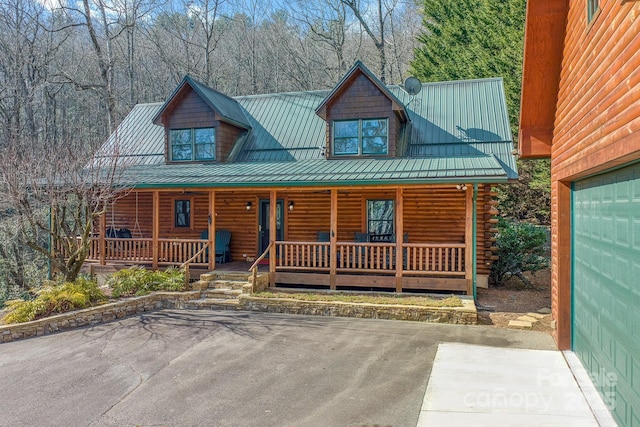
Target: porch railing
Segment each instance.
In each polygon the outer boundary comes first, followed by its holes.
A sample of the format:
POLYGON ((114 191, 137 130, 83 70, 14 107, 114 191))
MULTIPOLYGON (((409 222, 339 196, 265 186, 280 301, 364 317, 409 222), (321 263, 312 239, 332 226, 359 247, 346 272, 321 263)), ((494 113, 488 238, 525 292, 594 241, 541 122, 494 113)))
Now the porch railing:
MULTIPOLYGON (((209 245, 207 240, 193 239, 168 239, 158 239, 158 265, 179 265, 190 259, 191 265, 207 265, 208 250, 205 246, 209 245)), ((153 262, 153 240, 146 238, 105 238, 105 248, 104 261, 130 262, 149 263, 153 262)), ((91 238, 90 249, 87 259, 89 261, 100 261, 100 238, 91 238)))
POLYGON ((277 260, 276 268, 285 268, 289 270, 303 270, 307 269, 324 270, 329 270, 330 266, 329 248, 330 244, 327 242, 276 242, 276 250, 277 260))
MULTIPOLYGON (((416 275, 442 275, 465 276, 465 245, 454 243, 448 244, 406 243, 402 245, 403 251, 402 271, 407 274, 416 275)), ((336 270, 344 272, 362 272, 385 273, 390 274, 396 271, 397 263, 397 248, 395 243, 351 242, 336 242, 336 270)), ((276 242, 276 271, 312 270, 317 271, 326 271, 330 269, 331 255, 329 242, 281 242, 276 242)))
POLYGON ((403 268, 404 272, 414 274, 430 274, 465 275, 465 244, 431 244, 407 243, 403 245, 404 257, 403 268))
POLYGON ((192 239, 158 239, 158 264, 180 264, 185 260, 193 258, 190 264, 207 264, 207 251, 202 249, 208 244, 208 240, 192 239))

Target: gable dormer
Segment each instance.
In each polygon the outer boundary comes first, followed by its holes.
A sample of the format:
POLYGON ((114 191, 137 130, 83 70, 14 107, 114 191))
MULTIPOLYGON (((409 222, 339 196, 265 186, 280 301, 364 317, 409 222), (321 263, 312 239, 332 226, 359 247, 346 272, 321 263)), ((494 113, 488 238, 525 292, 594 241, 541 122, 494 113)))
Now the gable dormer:
POLYGON ((402 154, 398 152, 398 139, 401 129, 409 120, 405 106, 362 62, 358 61, 353 66, 316 109, 316 114, 325 120, 327 128, 326 141, 326 152, 328 158, 361 157, 395 157, 402 154))
POLYGON ((239 136, 245 132, 251 129, 242 109, 235 100, 186 76, 181 82, 155 116, 152 122, 165 128, 165 163, 200 162, 225 162, 239 136))

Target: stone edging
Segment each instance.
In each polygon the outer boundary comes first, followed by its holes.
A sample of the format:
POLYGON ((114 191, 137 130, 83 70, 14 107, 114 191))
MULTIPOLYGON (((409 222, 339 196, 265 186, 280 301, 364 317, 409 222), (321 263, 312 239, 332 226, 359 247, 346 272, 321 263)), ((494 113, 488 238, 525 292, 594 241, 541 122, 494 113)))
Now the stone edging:
POLYGON ((0 325, 0 343, 67 330, 77 327, 100 324, 133 315, 165 308, 175 308, 180 306, 182 301, 200 298, 200 291, 189 291, 185 292, 156 292, 148 295, 126 299, 92 307, 60 314, 33 321, 14 324, 0 325))
MULTIPOLYGON (((472 299, 462 298, 463 307, 430 307, 319 301, 304 301, 280 298, 264 298, 241 295, 236 306, 227 305, 223 308, 258 312, 345 317, 403 320, 458 324, 477 324, 477 311, 472 299)), ((34 321, 16 324, 0 325, 0 343, 53 333, 78 327, 95 325, 146 312, 169 308, 183 309, 189 302, 200 298, 201 291, 157 292, 144 296, 130 298, 80 310, 56 315, 34 321)), ((212 304, 211 308, 222 308, 212 304)))
POLYGON ((461 298, 463 307, 433 307, 402 305, 314 301, 305 301, 282 298, 264 298, 241 295, 239 298, 240 302, 238 309, 258 312, 343 317, 365 318, 419 321, 435 323, 468 324, 477 324, 477 311, 473 299, 461 298))

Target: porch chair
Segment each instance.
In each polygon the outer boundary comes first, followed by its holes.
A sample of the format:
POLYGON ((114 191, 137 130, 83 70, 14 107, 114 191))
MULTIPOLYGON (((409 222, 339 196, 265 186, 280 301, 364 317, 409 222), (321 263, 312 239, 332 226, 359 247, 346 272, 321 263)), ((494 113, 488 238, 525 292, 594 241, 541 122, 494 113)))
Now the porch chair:
MULTIPOLYGON (((216 247, 215 261, 219 263, 231 262, 230 242, 231 238, 231 232, 227 230, 217 230, 216 233, 215 247, 216 247)), ((203 240, 208 240, 208 230, 201 231, 200 238, 203 240)), ((209 252, 207 248, 206 255, 206 259, 208 260, 209 252)))

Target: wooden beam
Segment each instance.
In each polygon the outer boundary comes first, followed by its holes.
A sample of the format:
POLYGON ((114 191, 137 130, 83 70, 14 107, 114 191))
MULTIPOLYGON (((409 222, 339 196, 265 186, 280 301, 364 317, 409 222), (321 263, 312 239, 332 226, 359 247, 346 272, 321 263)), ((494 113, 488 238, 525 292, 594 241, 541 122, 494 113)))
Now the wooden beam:
POLYGON ((270 244, 269 255, 269 270, 270 286, 275 288, 276 255, 276 251, 275 242, 277 238, 277 225, 276 221, 277 209, 277 194, 275 189, 270 189, 270 203, 269 210, 270 214, 269 221, 269 240, 270 244))
POLYGON ((334 188, 330 190, 330 252, 329 250, 330 258, 330 289, 335 290, 336 288, 337 251, 337 248, 338 214, 337 210, 338 206, 338 190, 334 188))
POLYGON ((153 191, 152 226, 152 246, 153 250, 152 265, 153 270, 158 268, 159 254, 159 248, 158 244, 160 225, 159 213, 160 207, 160 195, 158 190, 153 191))
POLYGON ((215 257, 216 253, 215 240, 216 227, 215 220, 216 222, 215 201, 215 190, 209 190, 208 223, 208 246, 209 244, 208 268, 211 270, 215 270, 215 257))
POLYGON ((99 221, 99 228, 100 226, 99 235, 99 249, 100 253, 99 260, 100 265, 106 265, 106 243, 105 239, 106 235, 106 212, 100 216, 99 221))
POLYGON ((446 278, 424 277, 403 277, 403 287, 407 289, 411 289, 451 291, 465 291, 467 288, 467 280, 459 278, 446 278))
POLYGON ((396 292, 402 292, 402 280, 404 261, 403 245, 404 241, 404 210, 403 189, 399 186, 396 190, 396 275, 395 273, 396 281, 396 292))
POLYGON ((275 275, 275 279, 276 283, 287 284, 301 285, 330 286, 329 275, 325 273, 303 273, 281 272, 277 272, 275 275))
POLYGON ((465 278, 467 282, 467 295, 473 295, 473 274, 472 263, 474 262, 473 257, 473 210, 473 185, 469 184, 466 187, 466 201, 465 205, 466 209, 465 214, 465 278))

